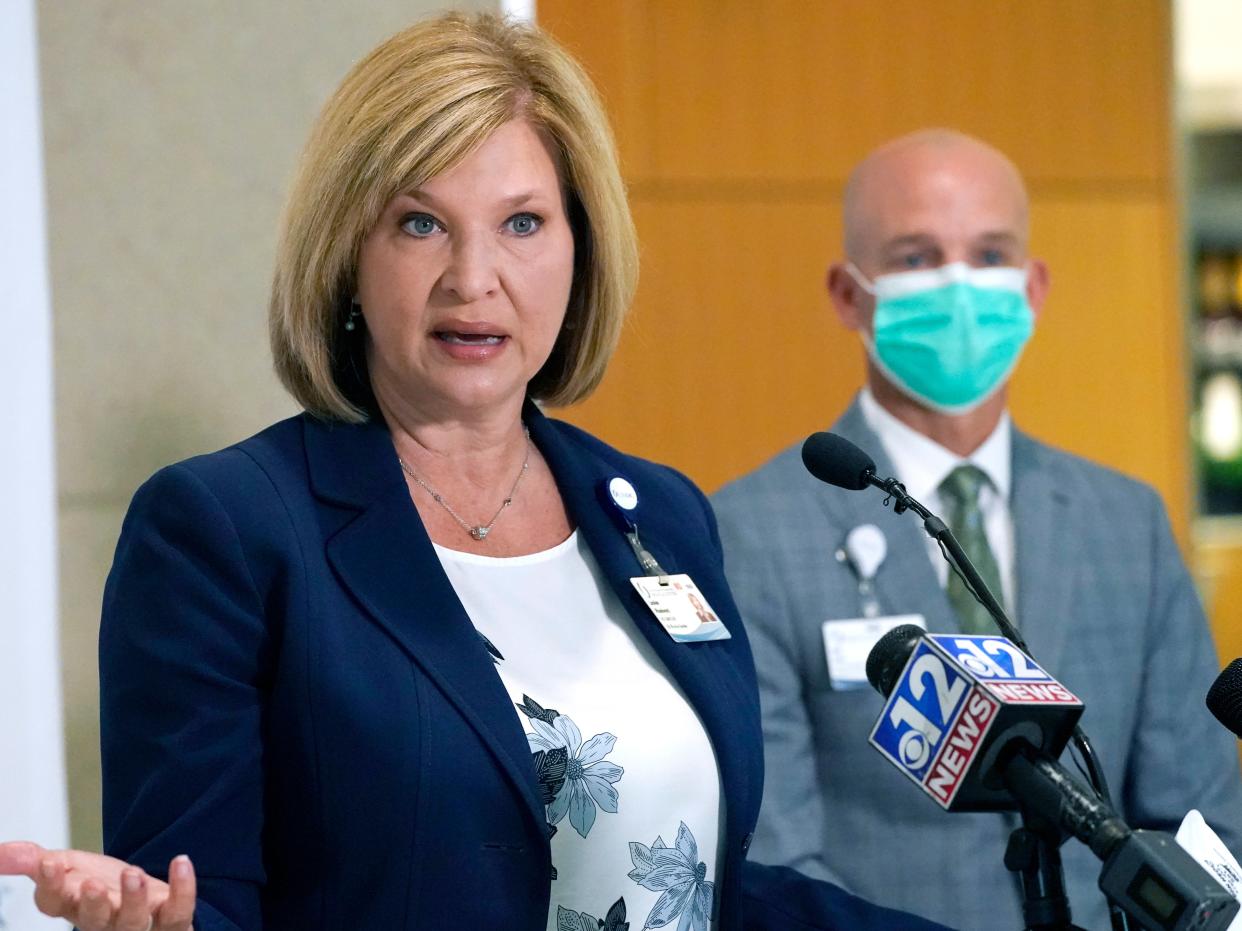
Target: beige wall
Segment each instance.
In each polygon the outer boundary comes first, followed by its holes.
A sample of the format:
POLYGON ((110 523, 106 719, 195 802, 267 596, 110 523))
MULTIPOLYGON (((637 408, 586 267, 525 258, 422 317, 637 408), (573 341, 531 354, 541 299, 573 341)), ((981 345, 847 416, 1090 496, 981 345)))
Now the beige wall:
MULTIPOLYGON (((38 5, 56 373, 64 691, 73 843, 97 849, 100 842, 96 637, 102 589, 125 508, 137 485, 162 464, 227 444, 294 410, 269 369, 264 316, 278 211, 295 158, 319 106, 350 65, 379 40, 426 12, 449 5, 421 0, 216 0, 200 3, 129 0, 43 0, 38 5)), ((460 8, 496 8, 496 1, 453 2, 460 8)))

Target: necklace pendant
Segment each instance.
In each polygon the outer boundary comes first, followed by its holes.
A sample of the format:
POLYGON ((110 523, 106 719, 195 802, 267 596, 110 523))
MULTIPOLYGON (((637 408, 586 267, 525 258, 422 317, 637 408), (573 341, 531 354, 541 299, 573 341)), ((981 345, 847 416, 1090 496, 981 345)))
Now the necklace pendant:
POLYGON ((434 502, 444 509, 456 522, 464 530, 476 541, 483 541, 505 509, 511 505, 523 477, 528 470, 532 446, 529 429, 523 424, 523 431, 526 442, 525 456, 521 467, 505 499, 487 524, 473 526, 467 523, 450 505, 446 500, 420 477, 404 459, 398 457, 398 462, 401 468, 414 482, 428 493, 434 502))

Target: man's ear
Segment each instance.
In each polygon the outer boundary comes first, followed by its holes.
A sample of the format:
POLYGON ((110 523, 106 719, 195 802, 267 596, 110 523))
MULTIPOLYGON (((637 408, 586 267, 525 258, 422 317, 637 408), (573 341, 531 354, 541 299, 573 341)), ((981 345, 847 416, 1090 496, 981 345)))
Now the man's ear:
POLYGON ((826 278, 827 290, 835 311, 842 324, 849 330, 868 330, 874 299, 863 288, 842 262, 835 262, 829 267, 826 278))
POLYGON ((1027 292, 1027 298, 1034 314, 1038 317, 1042 309, 1051 285, 1049 270, 1046 263, 1040 259, 1033 259, 1028 263, 1027 292))

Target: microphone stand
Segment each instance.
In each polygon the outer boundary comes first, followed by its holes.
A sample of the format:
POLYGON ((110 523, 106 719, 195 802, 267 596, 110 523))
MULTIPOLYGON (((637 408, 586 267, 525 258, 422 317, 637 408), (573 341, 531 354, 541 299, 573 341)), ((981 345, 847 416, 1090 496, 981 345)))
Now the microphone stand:
MULTIPOLYGON (((1024 895, 1023 909, 1028 931, 1082 931, 1070 923, 1070 913, 1059 849, 1068 837, 1055 824, 1023 807, 1021 811, 1023 826, 1012 831, 1004 859, 1007 868, 1020 875, 1024 895)), ((974 596, 989 612, 1001 634, 1030 656, 1030 651, 1018 629, 1008 617, 946 524, 906 492, 904 485, 895 478, 880 479, 869 468, 863 475, 867 483, 885 492, 896 514, 910 510, 921 516, 925 532, 937 542, 950 565, 963 579, 974 596)), ((1082 757, 1092 787, 1102 801, 1111 807, 1110 795, 1103 772, 1086 734, 1076 724, 1071 739, 1082 757)), ((1108 903, 1113 931, 1128 931, 1129 925, 1126 914, 1110 899, 1108 903)))

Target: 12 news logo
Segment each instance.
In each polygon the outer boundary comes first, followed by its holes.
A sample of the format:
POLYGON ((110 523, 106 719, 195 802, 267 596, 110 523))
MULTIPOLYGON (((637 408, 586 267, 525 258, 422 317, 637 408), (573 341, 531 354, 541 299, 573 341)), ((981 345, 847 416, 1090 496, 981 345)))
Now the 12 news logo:
POLYGON ((943 807, 951 808, 972 761, 979 755, 1002 710, 1014 706, 1082 706, 1079 700, 1012 643, 996 636, 927 635, 918 641, 872 732, 869 742, 943 807))

